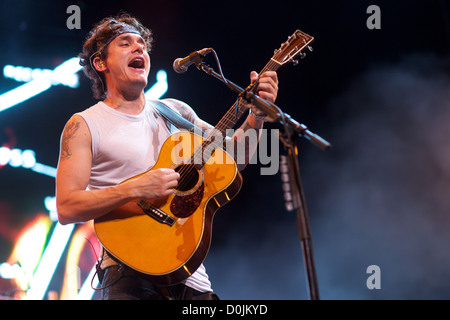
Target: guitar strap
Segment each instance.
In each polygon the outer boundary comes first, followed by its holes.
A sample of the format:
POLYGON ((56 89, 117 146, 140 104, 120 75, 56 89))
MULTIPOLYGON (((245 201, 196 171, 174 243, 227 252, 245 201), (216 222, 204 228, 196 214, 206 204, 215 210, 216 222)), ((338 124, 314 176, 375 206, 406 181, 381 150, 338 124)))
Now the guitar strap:
POLYGON ((183 129, 187 130, 191 132, 203 132, 203 130, 189 121, 184 118, 176 112, 171 108, 161 101, 157 100, 151 100, 151 102, 159 113, 168 121, 178 129, 183 129))

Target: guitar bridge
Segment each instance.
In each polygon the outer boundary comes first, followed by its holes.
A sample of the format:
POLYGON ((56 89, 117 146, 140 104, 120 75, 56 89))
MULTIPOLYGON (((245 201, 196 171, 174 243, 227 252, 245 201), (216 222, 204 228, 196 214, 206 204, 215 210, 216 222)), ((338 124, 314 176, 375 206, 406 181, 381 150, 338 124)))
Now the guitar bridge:
POLYGON ((155 207, 148 202, 144 200, 140 200, 137 204, 143 211, 146 214, 150 217, 161 223, 171 226, 176 222, 176 220, 161 210, 155 207))

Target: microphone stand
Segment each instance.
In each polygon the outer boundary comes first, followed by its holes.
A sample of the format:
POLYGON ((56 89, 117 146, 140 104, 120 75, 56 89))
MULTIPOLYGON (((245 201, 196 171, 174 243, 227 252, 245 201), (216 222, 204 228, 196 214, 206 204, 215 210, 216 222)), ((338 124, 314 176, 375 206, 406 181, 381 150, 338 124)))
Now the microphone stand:
POLYGON ((313 254, 312 241, 306 203, 303 188, 300 177, 300 168, 298 160, 298 149, 296 144, 298 135, 304 137, 317 146, 325 150, 329 150, 332 146, 328 142, 319 136, 313 133, 304 125, 299 123, 283 112, 274 104, 264 100, 253 93, 254 85, 249 86, 245 90, 225 78, 223 74, 219 74, 210 67, 201 61, 196 64, 198 69, 203 71, 208 74, 225 83, 231 89, 236 92, 250 103, 254 105, 266 113, 270 118, 274 119, 282 124, 285 130, 285 138, 279 137, 287 149, 289 157, 289 161, 288 165, 294 206, 297 210, 297 221, 306 271, 310 298, 312 300, 319 300, 319 295, 318 284, 313 254))
POLYGON ((292 197, 292 204, 296 209, 297 223, 302 249, 308 283, 309 292, 311 300, 319 300, 318 282, 316 272, 313 253, 312 241, 305 197, 300 177, 300 168, 298 160, 298 150, 296 142, 298 136, 294 130, 289 126, 285 126, 285 131, 286 139, 279 138, 288 150, 288 171, 292 197))
POLYGON ((299 123, 293 119, 287 114, 282 112, 281 109, 272 103, 262 99, 252 92, 253 85, 248 86, 245 90, 239 86, 228 80, 222 75, 219 74, 203 62, 197 63, 197 68, 223 82, 232 90, 236 92, 250 103, 254 105, 266 113, 268 117, 273 119, 279 122, 285 126, 289 126, 296 132, 317 146, 325 150, 331 149, 331 144, 316 134, 312 133, 305 125, 299 123))

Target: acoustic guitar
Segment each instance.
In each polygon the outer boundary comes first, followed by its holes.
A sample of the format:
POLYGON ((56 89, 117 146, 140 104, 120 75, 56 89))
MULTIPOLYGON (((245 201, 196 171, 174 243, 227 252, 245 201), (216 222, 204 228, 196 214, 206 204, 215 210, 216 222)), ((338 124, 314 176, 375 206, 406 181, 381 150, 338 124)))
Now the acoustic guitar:
MULTIPOLYGON (((221 148, 224 141, 218 141, 217 137, 225 137, 226 129, 233 127, 247 109, 243 98, 239 98, 238 102, 232 106, 207 137, 188 131, 181 131, 172 135, 164 142, 156 163, 150 170, 161 168, 172 168, 180 174, 178 185, 170 197, 153 200, 135 199, 103 216, 94 220, 95 233, 103 247, 114 257, 133 269, 145 274, 154 282, 163 285, 169 285, 181 282, 190 276, 201 264, 207 255, 211 244, 213 218, 217 210, 236 196, 242 185, 242 177, 233 158, 221 148)), ((299 55, 303 57, 305 49, 313 42, 314 38, 298 30, 279 48, 261 72, 275 70, 289 62, 295 62, 295 58, 299 55)), ((126 180, 135 179, 141 175, 126 180)))

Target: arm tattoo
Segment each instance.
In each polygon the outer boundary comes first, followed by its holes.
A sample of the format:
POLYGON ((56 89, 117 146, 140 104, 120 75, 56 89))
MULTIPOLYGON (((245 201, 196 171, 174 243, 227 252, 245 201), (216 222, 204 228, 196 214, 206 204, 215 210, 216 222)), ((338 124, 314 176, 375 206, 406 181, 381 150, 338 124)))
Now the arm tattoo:
POLYGON ((79 121, 75 122, 70 122, 64 131, 61 144, 61 159, 68 159, 71 157, 72 153, 69 147, 69 140, 71 140, 74 136, 78 129, 79 129, 80 123, 79 121))
POLYGON ((177 109, 182 116, 186 119, 191 122, 194 122, 196 119, 195 115, 190 108, 187 107, 183 105, 176 105, 177 109))
POLYGON ((205 131, 214 128, 211 125, 201 120, 197 115, 190 107, 183 104, 177 103, 173 105, 176 110, 182 117, 196 125, 201 128, 205 131))

